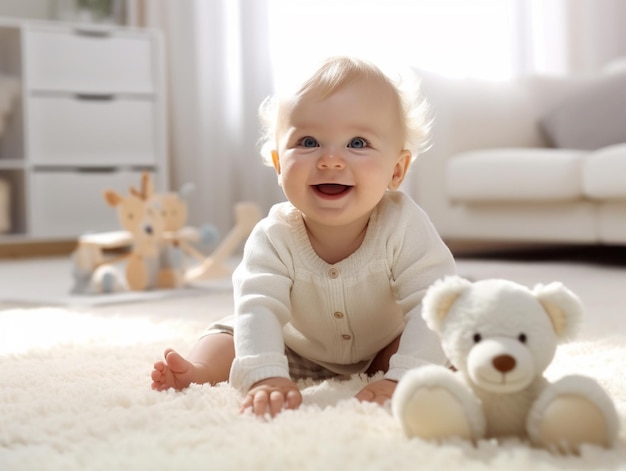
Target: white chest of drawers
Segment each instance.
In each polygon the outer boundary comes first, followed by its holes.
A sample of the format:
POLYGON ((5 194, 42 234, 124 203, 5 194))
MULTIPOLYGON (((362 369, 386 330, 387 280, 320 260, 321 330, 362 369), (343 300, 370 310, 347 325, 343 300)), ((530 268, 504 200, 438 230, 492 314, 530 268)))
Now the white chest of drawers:
POLYGON ((116 27, 75 26, 50 23, 0 23, 0 74, 17 77, 21 85, 20 97, 0 139, 0 179, 10 182, 10 233, 0 234, 0 241, 20 239, 68 239, 84 233, 119 229, 116 212, 105 203, 102 192, 109 187, 125 193, 130 185, 139 186, 141 170, 151 170, 158 190, 167 190, 165 94, 161 37, 157 32, 116 27))

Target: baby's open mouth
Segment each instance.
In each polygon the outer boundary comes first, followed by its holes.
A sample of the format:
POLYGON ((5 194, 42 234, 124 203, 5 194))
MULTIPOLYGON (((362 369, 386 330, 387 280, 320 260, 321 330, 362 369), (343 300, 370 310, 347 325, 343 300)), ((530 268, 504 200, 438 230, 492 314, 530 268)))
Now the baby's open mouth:
POLYGON ((341 194, 351 189, 352 186, 340 184, 332 184, 324 184, 314 185, 317 191, 323 194, 332 196, 341 194))

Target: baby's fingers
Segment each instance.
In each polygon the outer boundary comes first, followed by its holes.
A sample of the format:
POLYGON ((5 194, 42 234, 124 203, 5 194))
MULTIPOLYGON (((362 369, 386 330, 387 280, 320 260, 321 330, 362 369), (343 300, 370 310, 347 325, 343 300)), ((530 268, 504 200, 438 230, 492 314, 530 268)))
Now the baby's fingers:
POLYGON ((269 411, 268 408, 270 401, 270 393, 264 390, 255 392, 252 402, 252 408, 255 415, 260 418, 264 417, 267 412, 269 411))
POLYGON ((284 403, 284 396, 278 391, 269 392, 265 390, 260 390, 246 396, 242 404, 241 411, 243 412, 246 410, 251 408, 253 412, 257 417, 262 418, 268 413, 273 417, 281 411, 284 403))
POLYGON ((366 388, 363 389, 354 397, 358 400, 362 402, 372 402, 375 400, 376 396, 374 392, 366 388))
POLYGON ((298 408, 301 404, 302 400, 302 396, 299 390, 289 390, 286 395, 286 409, 294 409, 298 408))
POLYGON ((288 379, 284 378, 271 378, 258 383, 250 390, 243 400, 241 408, 241 413, 251 408, 256 417, 263 418, 268 414, 273 418, 284 409, 295 409, 299 407, 302 401, 302 396, 296 385, 288 379))
POLYGON ((261 400, 256 398, 259 394, 259 392, 254 392, 256 393, 247 394, 241 404, 240 412, 243 413, 249 409, 255 412, 255 400, 257 403, 257 407, 261 407, 261 400))
POLYGON ((279 413, 280 413, 283 408, 285 404, 285 398, 282 392, 278 391, 272 391, 269 396, 270 408, 269 410, 271 417, 275 417, 279 413))

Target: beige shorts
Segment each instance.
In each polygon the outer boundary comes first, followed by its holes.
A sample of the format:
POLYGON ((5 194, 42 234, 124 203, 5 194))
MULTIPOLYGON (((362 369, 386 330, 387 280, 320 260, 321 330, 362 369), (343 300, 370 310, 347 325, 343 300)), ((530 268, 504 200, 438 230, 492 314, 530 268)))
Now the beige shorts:
MULTIPOLYGON (((285 345, 285 354, 288 360, 290 377, 295 380, 300 379, 305 379, 322 380, 340 376, 339 374, 328 369, 318 364, 313 361, 303 357, 285 345)), ((210 325, 202 336, 223 333, 233 335, 234 330, 233 317, 228 317, 210 325)))

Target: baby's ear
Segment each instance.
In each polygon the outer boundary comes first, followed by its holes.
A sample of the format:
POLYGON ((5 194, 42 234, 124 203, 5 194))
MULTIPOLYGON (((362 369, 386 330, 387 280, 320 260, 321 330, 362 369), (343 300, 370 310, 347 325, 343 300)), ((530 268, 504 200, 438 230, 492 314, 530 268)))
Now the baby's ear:
POLYGON ((562 340, 573 338, 576 334, 584 311, 583 304, 577 296, 560 282, 553 282, 547 285, 536 285, 533 289, 533 293, 537 299, 541 304, 549 317, 558 338, 562 340))
POLYGON ((278 152, 277 150, 271 150, 272 163, 278 175, 281 173, 280 164, 278 152))
POLYGON ((441 334, 443 323, 452 306, 463 293, 471 287, 472 283, 465 279, 458 276, 449 276, 437 281, 430 286, 427 291, 422 302, 422 316, 430 329, 441 334))
POLYGON ((388 186, 388 189, 393 190, 397 190, 400 186, 406 176, 408 172, 409 167, 411 163, 411 157, 412 155, 410 150, 405 149, 401 151, 401 154, 394 168, 394 172, 391 180, 388 186))

